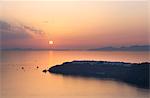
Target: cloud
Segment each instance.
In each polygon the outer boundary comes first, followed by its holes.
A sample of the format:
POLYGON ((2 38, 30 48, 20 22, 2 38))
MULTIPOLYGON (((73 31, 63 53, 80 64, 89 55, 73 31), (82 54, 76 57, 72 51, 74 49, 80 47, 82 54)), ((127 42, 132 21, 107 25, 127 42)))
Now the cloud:
POLYGON ((0 21, 0 35, 2 40, 6 40, 17 39, 26 39, 33 38, 35 36, 43 36, 44 34, 45 33, 41 30, 37 29, 33 27, 28 26, 20 24, 18 25, 19 24, 14 24, 3 21, 0 21))
POLYGON ((13 39, 19 39, 30 38, 31 37, 29 33, 28 35, 28 32, 27 32, 22 28, 18 26, 11 24, 8 23, 3 21, 0 21, 0 30, 1 38, 2 40, 13 39))
POLYGON ((45 34, 42 30, 36 29, 36 28, 24 25, 22 25, 23 27, 23 29, 28 30, 33 33, 37 35, 39 35, 43 36, 45 34))

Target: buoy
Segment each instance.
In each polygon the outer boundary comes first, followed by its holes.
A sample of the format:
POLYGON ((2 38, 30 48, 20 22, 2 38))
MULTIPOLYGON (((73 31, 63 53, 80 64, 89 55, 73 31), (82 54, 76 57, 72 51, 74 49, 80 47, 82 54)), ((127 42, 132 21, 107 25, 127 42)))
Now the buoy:
POLYGON ((24 69, 24 67, 21 67, 21 69, 24 69))

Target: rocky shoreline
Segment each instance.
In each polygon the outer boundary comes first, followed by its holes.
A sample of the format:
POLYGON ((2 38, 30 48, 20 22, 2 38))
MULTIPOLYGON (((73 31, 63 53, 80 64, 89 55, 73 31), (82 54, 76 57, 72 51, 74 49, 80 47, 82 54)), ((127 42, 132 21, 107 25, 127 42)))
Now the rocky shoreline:
POLYGON ((91 77, 107 79, 111 79, 128 83, 139 87, 148 89, 150 88, 149 83, 149 73, 150 63, 147 62, 143 63, 131 63, 117 62, 99 61, 73 61, 71 62, 64 62, 64 63, 60 65, 56 65, 48 69, 49 72, 52 73, 65 75, 80 76, 91 77))

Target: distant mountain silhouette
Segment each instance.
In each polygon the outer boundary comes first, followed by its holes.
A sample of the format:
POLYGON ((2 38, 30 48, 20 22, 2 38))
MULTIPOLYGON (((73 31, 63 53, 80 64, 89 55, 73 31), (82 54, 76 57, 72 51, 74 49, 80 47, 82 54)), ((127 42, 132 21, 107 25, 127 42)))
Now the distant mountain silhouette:
POLYGON ((143 46, 137 45, 133 45, 135 46, 123 47, 104 47, 100 48, 90 49, 88 50, 98 51, 102 50, 109 51, 149 51, 150 49, 150 45, 141 45, 143 46))
POLYGON ((150 45, 133 45, 135 46, 131 46, 125 47, 127 46, 117 47, 109 47, 111 46, 107 47, 98 48, 90 49, 67 49, 69 48, 61 49, 57 49, 59 48, 55 49, 43 48, 0 48, 0 50, 46 50, 61 51, 69 51, 76 50, 74 51, 78 50, 82 50, 95 51, 150 51, 150 45))

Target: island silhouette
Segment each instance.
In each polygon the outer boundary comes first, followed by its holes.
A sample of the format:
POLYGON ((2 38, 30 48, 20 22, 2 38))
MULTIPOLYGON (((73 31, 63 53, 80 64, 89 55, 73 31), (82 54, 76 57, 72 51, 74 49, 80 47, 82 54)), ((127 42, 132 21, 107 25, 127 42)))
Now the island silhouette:
POLYGON ((99 61, 73 61, 71 62, 64 62, 64 63, 60 65, 56 65, 48 69, 49 72, 52 73, 65 75, 78 76, 89 77, 93 77, 103 79, 111 79, 124 82, 137 86, 137 87, 149 89, 150 88, 149 83, 149 72, 150 64, 149 62, 141 63, 133 63, 117 62, 99 61))

